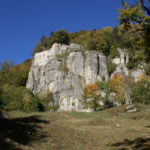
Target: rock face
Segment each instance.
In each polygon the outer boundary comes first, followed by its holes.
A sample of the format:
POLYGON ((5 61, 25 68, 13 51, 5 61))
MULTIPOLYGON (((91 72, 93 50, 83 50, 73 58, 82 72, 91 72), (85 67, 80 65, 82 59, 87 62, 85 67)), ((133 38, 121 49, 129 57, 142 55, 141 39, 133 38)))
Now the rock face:
POLYGON ((128 76, 129 74, 128 70, 126 66, 127 62, 128 64, 129 58, 129 57, 126 49, 122 50, 123 49, 118 48, 118 50, 120 57, 119 58, 115 58, 112 60, 112 64, 113 62, 116 66, 116 69, 115 70, 111 76, 111 78, 114 74, 118 73, 128 76))
POLYGON ((70 44, 69 46, 65 45, 58 44, 54 44, 51 49, 46 51, 35 54, 29 74, 28 81, 26 87, 32 90, 36 94, 43 94, 51 91, 54 95, 54 99, 59 102, 59 111, 73 111, 71 110, 79 111, 83 111, 80 101, 82 98, 82 90, 85 85, 94 83, 98 80, 103 81, 107 81, 109 77, 107 69, 107 61, 105 56, 99 52, 93 51, 85 51, 82 45, 74 44, 70 44))
POLYGON ((139 69, 141 68, 134 70, 132 71, 130 76, 135 80, 133 81, 137 81, 140 76, 144 74, 145 74, 145 73, 144 69, 139 69))

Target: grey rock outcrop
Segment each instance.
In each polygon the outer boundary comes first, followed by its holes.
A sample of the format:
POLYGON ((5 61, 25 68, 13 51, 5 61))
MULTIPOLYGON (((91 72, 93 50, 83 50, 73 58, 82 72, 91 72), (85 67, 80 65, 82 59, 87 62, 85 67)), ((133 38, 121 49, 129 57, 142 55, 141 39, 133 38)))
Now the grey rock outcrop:
POLYGON ((130 105, 125 108, 126 112, 130 113, 138 111, 137 110, 137 109, 135 105, 130 105))
POLYGON ((116 66, 116 67, 115 71, 112 73, 111 78, 114 74, 119 73, 123 75, 128 76, 129 74, 129 72, 126 66, 127 62, 128 64, 129 58, 129 57, 126 49, 123 49, 123 50, 119 48, 118 49, 119 55, 120 57, 115 58, 112 60, 112 64, 113 62, 116 66))
POLYGON ((83 110, 80 101, 82 98, 82 90, 87 84, 91 84, 98 80, 103 81, 107 81, 109 77, 107 69, 107 62, 106 58, 102 53, 94 51, 85 51, 82 45, 75 44, 65 45, 58 44, 54 44, 51 49, 46 51, 35 54, 30 71, 26 87, 32 90, 36 94, 43 94, 51 91, 54 95, 54 99, 59 103, 59 111, 73 111, 71 110, 79 111, 87 111, 83 110))
POLYGON ((142 69, 138 68, 138 69, 131 71, 130 76, 135 80, 133 81, 137 81, 140 76, 144 74, 145 74, 145 73, 144 69, 142 69))

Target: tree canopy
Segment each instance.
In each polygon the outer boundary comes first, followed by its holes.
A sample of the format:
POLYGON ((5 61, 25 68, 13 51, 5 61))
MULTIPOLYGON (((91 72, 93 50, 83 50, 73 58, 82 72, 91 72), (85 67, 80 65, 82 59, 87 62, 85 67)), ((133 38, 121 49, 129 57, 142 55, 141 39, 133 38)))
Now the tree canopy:
POLYGON ((122 24, 124 25, 124 29, 127 30, 129 35, 132 39, 132 43, 133 47, 132 49, 135 49, 139 51, 135 54, 138 59, 142 59, 143 58, 139 58, 142 56, 146 62, 150 62, 150 24, 150 1, 148 0, 147 1, 141 0, 137 0, 135 4, 133 3, 127 4, 124 0, 120 0, 122 1, 123 9, 119 9, 120 16, 118 17, 120 24, 122 24))
POLYGON ((39 52, 50 49, 53 44, 56 43, 64 44, 68 45, 70 41, 69 35, 67 31, 63 29, 61 30, 60 30, 55 33, 56 32, 51 32, 49 37, 47 37, 43 35, 42 36, 40 40, 34 48, 32 54, 33 55, 38 52, 39 52))

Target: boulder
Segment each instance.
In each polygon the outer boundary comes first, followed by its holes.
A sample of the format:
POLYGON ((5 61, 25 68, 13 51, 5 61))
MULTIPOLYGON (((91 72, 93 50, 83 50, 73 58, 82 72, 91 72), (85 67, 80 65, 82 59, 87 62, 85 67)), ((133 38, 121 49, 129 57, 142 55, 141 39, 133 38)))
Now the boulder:
POLYGON ((130 113, 135 112, 137 111, 137 107, 134 105, 129 105, 125 108, 126 112, 130 113))
POLYGON ((144 74, 145 73, 144 69, 135 69, 137 70, 133 70, 130 75, 134 80, 135 81, 137 81, 139 77, 140 76, 144 74))

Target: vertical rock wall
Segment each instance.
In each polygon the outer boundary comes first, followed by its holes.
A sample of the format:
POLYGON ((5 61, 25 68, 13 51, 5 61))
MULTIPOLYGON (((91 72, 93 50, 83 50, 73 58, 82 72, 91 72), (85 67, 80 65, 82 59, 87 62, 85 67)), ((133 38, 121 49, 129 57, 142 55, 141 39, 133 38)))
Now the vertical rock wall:
POLYGON ((71 110, 79 111, 83 111, 80 101, 82 98, 82 90, 87 84, 91 84, 98 80, 103 81, 107 81, 109 77, 108 78, 107 64, 106 57, 102 54, 98 52, 94 51, 85 51, 81 45, 76 44, 72 44, 68 46, 66 45, 54 44, 50 50, 38 53, 35 54, 29 74, 28 81, 26 87, 32 90, 36 94, 43 94, 51 91, 54 95, 55 100, 59 102, 59 111, 73 111, 71 110))

